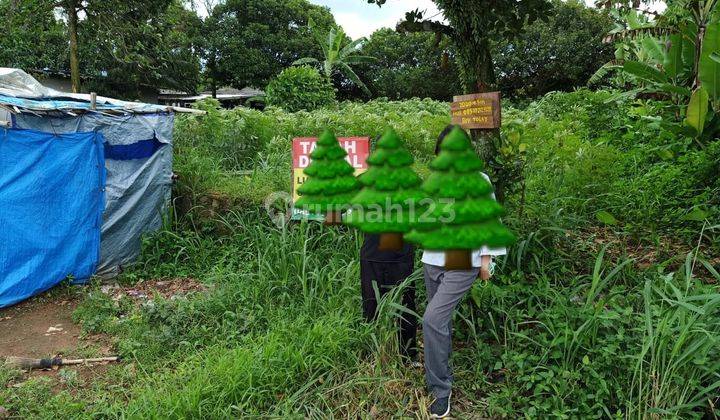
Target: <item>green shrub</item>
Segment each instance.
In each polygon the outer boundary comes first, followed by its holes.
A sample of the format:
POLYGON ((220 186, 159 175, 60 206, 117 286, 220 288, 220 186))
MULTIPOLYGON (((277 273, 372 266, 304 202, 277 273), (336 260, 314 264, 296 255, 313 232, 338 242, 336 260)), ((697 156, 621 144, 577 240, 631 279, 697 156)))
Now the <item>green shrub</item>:
MULTIPOLYGON (((160 299, 97 326, 117 336, 119 352, 138 367, 126 379, 128 386, 106 395, 106 405, 78 399, 96 416, 189 418, 194 417, 359 417, 373 406, 381 418, 414 416, 425 406, 422 372, 399 368, 395 347, 395 325, 389 318, 400 297, 392 295, 381 305, 379 325, 361 323, 359 294, 357 290, 359 238, 355 231, 302 223, 276 229, 261 211, 244 210, 227 215, 223 220, 230 230, 223 236, 185 231, 161 232, 149 239, 142 261, 132 273, 140 279, 182 275, 203 279, 212 285, 207 293, 190 298, 160 299)), ((701 416, 704 404, 716 391, 716 381, 720 296, 713 285, 705 285, 693 276, 692 255, 674 275, 659 268, 640 272, 627 257, 609 257, 610 253, 624 252, 619 246, 594 255, 592 239, 568 239, 561 233, 554 245, 523 256, 514 248, 492 283, 476 283, 456 314, 454 361, 457 391, 484 417, 514 417, 639 418, 658 410, 679 418, 701 416), (543 260, 541 265, 516 273, 511 269, 516 259, 543 260)), ((79 317, 93 322, 112 302, 93 301, 80 310, 79 317)))
POLYGON ((335 102, 335 90, 331 83, 314 68, 307 66, 288 67, 268 84, 266 91, 266 104, 278 107, 290 112, 305 110, 311 111, 331 105, 335 102))
POLYGON ((246 108, 237 108, 237 112, 223 110, 216 99, 207 99, 197 104, 196 107, 207 112, 203 117, 178 117, 175 132, 175 151, 176 158, 182 158, 186 155, 198 154, 202 157, 214 159, 213 164, 220 169, 224 169, 234 171, 253 167, 258 155, 264 148, 273 131, 271 118, 263 118, 263 112, 246 108), (245 118, 245 115, 252 115, 252 118, 245 118))
MULTIPOLYGON (((211 100, 198 105, 209 113, 204 116, 179 115, 176 125, 174 171, 180 176, 175 189, 177 195, 189 198, 196 204, 201 197, 210 194, 219 194, 229 198, 231 202, 246 205, 260 205, 272 191, 290 191, 291 147, 293 137, 315 137, 328 127, 332 127, 338 136, 367 136, 373 139, 380 135, 389 127, 393 127, 404 140, 418 161, 417 170, 423 172, 425 163, 432 157, 435 137, 450 121, 448 104, 431 100, 388 101, 383 99, 364 103, 342 102, 338 107, 290 113, 278 108, 269 108, 263 112, 241 107, 230 110, 221 109, 211 100)), ((191 203, 184 203, 188 207, 192 207, 191 203)))

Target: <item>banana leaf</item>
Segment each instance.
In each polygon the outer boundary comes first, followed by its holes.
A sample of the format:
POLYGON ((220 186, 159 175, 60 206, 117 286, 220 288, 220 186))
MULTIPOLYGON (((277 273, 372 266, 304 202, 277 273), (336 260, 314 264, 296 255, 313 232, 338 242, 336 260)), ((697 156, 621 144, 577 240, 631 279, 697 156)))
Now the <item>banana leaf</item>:
POLYGON ((648 92, 649 91, 660 93, 674 94, 682 96, 687 97, 691 96, 692 91, 688 88, 683 86, 679 86, 668 83, 661 83, 663 84, 658 84, 653 87, 648 88, 648 92))
POLYGON ((670 45, 663 64, 666 74, 672 79, 676 78, 684 74, 686 74, 693 64, 693 62, 685 62, 683 55, 683 44, 689 43, 680 32, 670 36, 670 45))
POLYGON ((645 81, 660 83, 667 83, 668 79, 666 75, 657 69, 647 64, 636 61, 626 61, 623 66, 623 70, 628 73, 645 81))
POLYGON ((652 58, 657 64, 664 64, 666 56, 665 52, 657 39, 648 35, 647 37, 643 38, 641 42, 642 47, 651 59, 652 58))
POLYGON ((709 95, 704 85, 700 85, 693 93, 687 108, 685 123, 687 125, 694 128, 698 135, 701 135, 703 131, 708 111, 708 103, 709 95))
POLYGON ((720 99, 720 64, 711 58, 712 53, 720 51, 720 20, 716 20, 707 26, 702 46, 698 69, 698 74, 701 84, 705 89, 711 101, 715 102, 720 99))

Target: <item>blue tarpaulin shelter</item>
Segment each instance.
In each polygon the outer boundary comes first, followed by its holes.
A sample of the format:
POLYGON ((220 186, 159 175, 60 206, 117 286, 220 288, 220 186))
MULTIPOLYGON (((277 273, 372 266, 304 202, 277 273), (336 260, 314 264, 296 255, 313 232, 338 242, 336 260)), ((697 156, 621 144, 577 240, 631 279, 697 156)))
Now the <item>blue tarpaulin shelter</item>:
POLYGON ((105 173, 102 142, 103 135, 95 132, 55 135, 36 131, 4 129, 0 132, 0 239, 0 271, 3 275, 0 284, 0 307, 10 305, 48 289, 69 276, 80 281, 86 280, 94 274, 100 255, 100 229, 104 207, 104 195, 105 173))
POLYGON ((96 274, 107 277, 118 274, 124 267, 134 262, 140 253, 141 235, 160 228, 170 200, 172 172, 172 144, 174 112, 192 110, 117 100, 83 94, 68 94, 48 89, 21 70, 0 68, 0 109, 6 111, 8 123, 0 135, 0 307, 10 305, 47 289, 69 277, 81 282, 96 274))

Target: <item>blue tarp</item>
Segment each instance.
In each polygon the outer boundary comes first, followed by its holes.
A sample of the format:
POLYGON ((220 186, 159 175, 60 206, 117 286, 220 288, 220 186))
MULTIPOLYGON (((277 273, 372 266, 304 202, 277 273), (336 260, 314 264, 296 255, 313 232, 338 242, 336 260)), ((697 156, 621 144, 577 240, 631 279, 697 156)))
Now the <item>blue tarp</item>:
POLYGON ((105 167, 107 172, 104 220, 101 230, 101 257, 96 273, 104 278, 113 277, 135 262, 141 250, 141 237, 146 233, 155 231, 161 227, 170 202, 172 179, 172 142, 174 115, 168 113, 119 115, 115 116, 92 112, 75 117, 63 115, 50 115, 40 116, 25 112, 14 116, 13 123, 14 128, 29 129, 50 133, 102 132, 105 143, 105 167))
POLYGON ((148 140, 142 140, 132 144, 112 145, 106 141, 104 153, 106 159, 117 160, 126 160, 147 159, 153 156, 164 144, 155 137, 148 140))
POLYGON ((102 134, 95 132, 56 135, 32 130, 2 129, 0 136, 0 307, 11 305, 50 288, 69 277, 80 283, 92 276, 98 264, 100 252, 100 230, 104 205, 105 172, 102 134))

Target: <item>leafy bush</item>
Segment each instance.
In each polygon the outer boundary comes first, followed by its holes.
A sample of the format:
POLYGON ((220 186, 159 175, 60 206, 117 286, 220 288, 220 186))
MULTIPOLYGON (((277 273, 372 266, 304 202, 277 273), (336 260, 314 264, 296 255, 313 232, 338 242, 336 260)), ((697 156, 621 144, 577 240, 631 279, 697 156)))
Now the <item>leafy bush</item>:
MULTIPOLYGON (((124 380, 132 386, 105 396, 107 404, 82 403, 97 416, 111 415, 184 418, 202 416, 214 418, 255 416, 358 417, 367 411, 366 401, 371 401, 380 417, 409 416, 425 407, 422 373, 402 368, 396 355, 395 315, 400 295, 391 295, 381 303, 379 324, 367 325, 360 321, 360 299, 357 289, 359 236, 353 231, 303 223, 278 229, 258 210, 242 210, 223 217, 229 232, 221 236, 184 230, 161 232, 149 240, 141 263, 132 274, 136 279, 184 275, 203 279, 214 286, 208 293, 189 299, 158 300, 135 311, 95 324, 118 336, 119 351, 143 368, 128 372, 124 380)), ((718 291, 694 277, 692 253, 676 273, 665 273, 661 267, 639 271, 628 256, 609 257, 624 249, 606 247, 596 255, 594 238, 568 238, 560 233, 554 246, 521 255, 515 248, 492 283, 477 283, 457 313, 454 363, 459 396, 484 416, 602 418, 643 417, 659 411, 674 417, 698 416, 719 385, 714 376, 718 363, 720 312, 718 291), (540 265, 520 271, 514 270, 514 260, 542 260, 540 265)), ((122 302, 98 303, 96 295, 80 309, 80 317, 92 321, 121 311, 122 302)), ((417 274, 408 281, 420 281, 417 274)))
POLYGON ((266 103, 271 106, 279 107, 289 112, 304 110, 312 111, 335 103, 335 91, 329 80, 324 77, 314 68, 307 66, 294 66, 285 69, 274 79, 268 85, 266 91, 266 103))
MULTIPOLYGON (((560 213, 566 226, 604 225, 596 216, 600 212, 608 212, 618 221, 615 227, 641 237, 680 231, 687 242, 693 239, 705 219, 716 220, 720 217, 720 187, 717 180, 720 147, 716 141, 699 150, 690 138, 678 137, 653 116, 662 111, 664 104, 654 101, 633 101, 616 97, 614 92, 582 90, 569 93, 553 92, 523 109, 504 108, 503 150, 507 150, 522 183, 509 187, 508 207, 521 211, 528 226, 538 226, 547 223, 549 215, 560 213)), ((289 191, 291 141, 293 137, 317 136, 327 127, 332 127, 338 136, 378 136, 392 126, 404 140, 416 158, 416 170, 422 175, 427 173, 426 165, 432 157, 436 136, 450 121, 448 104, 431 100, 390 101, 379 99, 364 103, 342 102, 337 108, 289 113, 274 107, 262 112, 245 108, 221 110, 208 103, 202 105, 211 112, 206 117, 184 116, 178 118, 175 171, 180 174, 180 188, 197 195, 220 194, 231 198, 233 203, 257 205, 272 191, 289 191)))
POLYGON ((552 93, 531 104, 524 110, 508 110, 506 120, 516 121, 523 126, 522 141, 527 145, 526 196, 509 197, 513 206, 523 206, 526 216, 541 224, 551 214, 561 212, 566 220, 561 222, 573 227, 600 224, 596 216, 599 212, 609 212, 617 221, 615 227, 641 237, 649 238, 657 234, 680 234, 689 243, 697 235, 705 219, 712 221, 720 217, 719 189, 716 174, 720 166, 717 158, 720 142, 716 141, 701 150, 694 146, 692 139, 679 136, 668 130, 654 115, 663 109, 663 102, 618 100, 612 92, 580 90, 572 93, 552 93), (693 217, 688 218, 688 214, 698 208, 693 217))
MULTIPOLYGON (((718 343, 702 331, 714 331, 720 323, 717 290, 696 278, 692 258, 672 274, 665 267, 677 265, 678 247, 694 247, 703 222, 686 218, 691 208, 702 208, 705 220, 718 216, 720 141, 698 151, 689 139, 676 137, 650 117, 661 104, 612 99, 614 93, 582 91, 550 94, 524 109, 506 108, 503 140, 523 149, 525 185, 509 197, 507 224, 522 235, 492 284, 475 286, 456 318, 457 349, 454 357, 459 393, 471 400, 482 397, 487 416, 641 417, 661 413, 677 417, 698 416, 716 388, 713 379, 718 343), (676 235, 654 251, 658 264, 643 270, 622 242, 598 250, 598 244, 630 233, 640 237, 640 243, 658 240, 655 234, 676 235), (596 216, 603 210, 618 219, 610 226, 596 216), (686 349, 702 349, 689 359, 686 349)), ((151 240, 135 276, 158 277, 179 274, 209 278, 219 289, 199 301, 159 302, 126 324, 120 349, 137 356, 146 367, 177 353, 194 355, 177 371, 161 370, 161 376, 144 380, 134 390, 128 409, 133 413, 175 412, 187 417, 203 410, 218 416, 304 414, 352 417, 364 414, 366 400, 387 416, 416 414, 426 403, 415 391, 422 388, 422 377, 394 369, 392 352, 369 373, 362 357, 381 357, 387 349, 373 332, 357 324, 357 236, 352 232, 303 225, 270 229, 266 216, 241 208, 222 217, 229 232, 219 238, 189 229, 181 234, 161 233, 151 240), (325 331, 314 347, 305 346, 314 331, 325 331), (405 384, 394 394, 388 386, 395 380, 405 384), (274 374, 278 370, 288 371, 288 380, 281 381, 274 374), (253 379, 258 392, 241 393, 253 379), (272 400, 269 395, 293 395, 288 399, 272 400), (303 369, 288 360, 306 360, 303 369), (308 321, 309 312, 321 326, 308 321)), ((447 104, 426 100, 396 101, 376 100, 365 104, 343 103, 336 109, 292 113, 271 109, 263 113, 242 109, 221 112, 233 124, 254 126, 263 146, 247 185, 219 170, 220 181, 209 187, 260 200, 258 192, 275 188, 288 189, 290 138, 317 134, 328 125, 340 135, 377 135, 392 125, 406 141, 417 160, 418 171, 425 174, 437 134, 449 121, 447 104)), ((221 150, 188 138, 195 146, 184 151, 210 150, 209 159, 225 161, 221 150)), ((189 126, 207 124, 199 117, 184 117, 189 126)), ((378 333, 391 342, 391 329, 378 333)), ((387 320, 391 304, 382 311, 387 320)))

